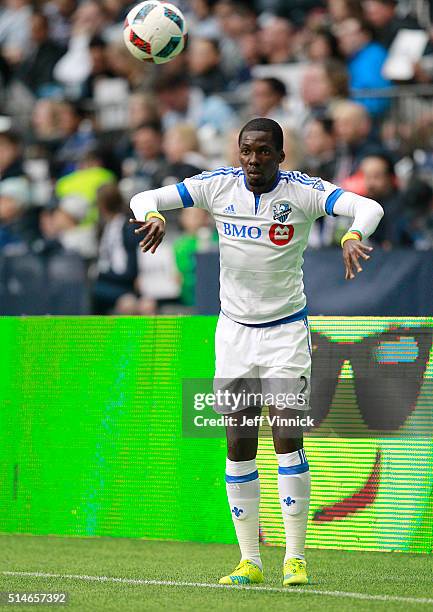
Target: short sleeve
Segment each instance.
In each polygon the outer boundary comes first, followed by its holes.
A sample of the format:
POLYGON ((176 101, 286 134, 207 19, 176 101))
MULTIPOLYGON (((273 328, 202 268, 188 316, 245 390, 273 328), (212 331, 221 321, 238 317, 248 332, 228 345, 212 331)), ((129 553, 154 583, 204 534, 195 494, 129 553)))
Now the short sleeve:
POLYGON ((211 182, 209 179, 204 179, 205 173, 186 178, 183 182, 176 184, 177 189, 182 201, 184 208, 193 207, 202 208, 210 212, 211 208, 209 194, 209 186, 211 182))

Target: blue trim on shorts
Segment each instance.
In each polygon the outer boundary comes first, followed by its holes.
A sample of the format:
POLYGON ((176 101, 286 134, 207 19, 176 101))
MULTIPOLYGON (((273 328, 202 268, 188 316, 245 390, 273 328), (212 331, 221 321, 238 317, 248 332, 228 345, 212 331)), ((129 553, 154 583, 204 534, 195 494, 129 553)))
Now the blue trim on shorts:
MULTIPOLYGON (((308 313, 308 309, 306 305, 303 309, 287 317, 273 321, 264 323, 251 324, 244 323, 230 319, 239 324, 247 327, 258 328, 266 328, 275 326, 296 321, 304 319, 308 313)), ((222 310, 220 311, 226 316, 227 316, 222 310)))

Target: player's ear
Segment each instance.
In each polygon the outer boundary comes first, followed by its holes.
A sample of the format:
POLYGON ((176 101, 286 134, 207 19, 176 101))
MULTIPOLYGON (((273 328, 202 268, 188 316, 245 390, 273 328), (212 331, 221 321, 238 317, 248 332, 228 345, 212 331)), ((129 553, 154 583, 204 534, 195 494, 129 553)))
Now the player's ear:
POLYGON ((283 150, 282 149, 280 155, 279 160, 280 165, 285 159, 285 154, 283 150))

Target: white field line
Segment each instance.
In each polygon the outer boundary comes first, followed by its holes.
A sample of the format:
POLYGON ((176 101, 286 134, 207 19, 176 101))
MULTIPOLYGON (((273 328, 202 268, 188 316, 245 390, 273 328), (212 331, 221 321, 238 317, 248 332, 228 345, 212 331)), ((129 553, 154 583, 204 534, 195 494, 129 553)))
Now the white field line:
POLYGON ((389 595, 378 595, 354 592, 320 590, 312 588, 308 586, 300 587, 285 587, 247 586, 236 585, 236 586, 209 583, 155 580, 102 576, 97 576, 70 574, 59 574, 39 572, 9 571, 1 571, 0 573, 5 576, 66 579, 83 581, 106 582, 150 586, 183 587, 241 590, 245 590, 284 593, 288 595, 292 593, 308 595, 318 595, 331 597, 350 598, 361 600, 423 604, 433 604, 433 598, 425 598, 409 597, 389 595))

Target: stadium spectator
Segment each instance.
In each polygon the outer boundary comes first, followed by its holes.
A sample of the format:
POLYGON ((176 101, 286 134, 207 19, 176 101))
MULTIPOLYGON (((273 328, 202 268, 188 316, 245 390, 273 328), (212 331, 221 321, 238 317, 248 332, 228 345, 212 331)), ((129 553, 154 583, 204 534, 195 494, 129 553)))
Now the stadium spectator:
POLYGON ((414 176, 405 190, 405 210, 401 220, 401 240, 404 245, 408 246, 412 246, 417 250, 428 250, 433 249, 433 190, 431 186, 414 176))
POLYGON ((71 35, 72 23, 72 17, 77 5, 76 0, 51 0, 48 2, 44 3, 41 9, 48 19, 49 25, 49 38, 63 47, 67 46, 71 35))
POLYGON ((49 169, 52 164, 55 153, 61 145, 61 133, 59 123, 59 102, 55 100, 47 98, 41 98, 36 101, 31 116, 31 126, 26 138, 27 149, 26 154, 33 159, 39 160, 46 168, 46 176, 49 177, 49 169))
POLYGON ((349 18, 339 24, 336 32, 341 52, 347 59, 347 64, 350 77, 350 86, 353 91, 352 98, 364 105, 371 115, 382 115, 389 107, 389 100, 385 98, 368 98, 356 93, 359 90, 382 89, 390 87, 390 82, 382 76, 382 68, 387 55, 386 49, 381 45, 373 40, 370 26, 363 20, 349 18))
POLYGON ((306 173, 312 176, 319 176, 331 182, 333 181, 335 174, 336 162, 335 158, 336 152, 336 146, 334 130, 334 125, 332 119, 325 117, 315 117, 307 124, 304 136, 305 155, 304 164, 304 169, 306 173))
POLYGON ((132 138, 136 130, 140 125, 148 123, 153 124, 159 122, 159 116, 157 106, 155 99, 152 95, 138 91, 129 95, 128 102, 127 129, 117 136, 114 145, 114 154, 120 163, 124 160, 133 156, 133 143, 132 138))
POLYGON ((5 0, 4 7, 0 13, 0 51, 5 60, 13 66, 19 64, 23 59, 28 47, 28 42, 30 35, 32 7, 30 0, 5 0))
POLYGON ((217 20, 214 15, 213 10, 216 0, 191 0, 190 3, 192 11, 192 14, 189 21, 189 31, 193 37, 217 39, 220 33, 217 20))
POLYGON ((29 89, 37 98, 51 93, 54 83, 53 71, 56 64, 65 51, 64 48, 49 39, 49 25, 48 18, 41 13, 34 13, 31 18, 31 31, 23 62, 20 65, 17 70, 16 75, 29 89))
POLYGON ((230 78, 235 77, 243 66, 243 60, 240 51, 240 41, 242 36, 246 33, 257 32, 257 16, 252 5, 246 1, 234 0, 218 0, 215 6, 215 14, 221 34, 219 39, 222 58, 221 67, 224 73, 230 78))
POLYGON ((101 222, 101 230, 96 265, 97 275, 92 288, 93 314, 109 314, 116 311, 116 304, 123 295, 134 294, 134 285, 137 275, 137 248, 138 240, 128 219, 127 208, 117 185, 113 183, 100 187, 97 193, 97 205, 99 210, 101 222))
POLYGON ((263 63, 264 59, 260 42, 260 38, 257 32, 247 32, 240 37, 239 42, 239 49, 242 60, 241 66, 230 82, 230 88, 234 89, 245 82, 251 80, 254 66, 263 63))
POLYGON ((382 148, 372 135, 372 122, 364 106, 350 101, 344 101, 335 106, 332 113, 337 141, 337 161, 335 175, 335 183, 340 184, 353 174, 358 171, 361 160, 367 155, 380 152, 382 148))
POLYGON ((129 177, 134 178, 136 187, 142 185, 149 186, 145 188, 153 188, 161 186, 155 182, 155 175, 158 173, 164 173, 166 166, 166 162, 162 148, 162 131, 159 122, 147 122, 139 126, 132 135, 133 147, 132 157, 126 159, 123 164, 122 173, 123 177, 129 177))
POLYGON ((361 19, 363 18, 363 9, 360 0, 327 0, 327 6, 331 23, 336 24, 340 23, 345 20, 350 18, 361 19))
POLYGON ((24 175, 21 139, 16 132, 9 130, 10 131, 0 132, 0 179, 1 183, 10 178, 23 177, 24 175))
POLYGON ((216 92, 223 92, 227 87, 227 80, 223 72, 220 67, 221 57, 218 42, 214 39, 195 38, 192 42, 188 49, 188 66, 191 76, 191 83, 193 87, 197 87, 203 91, 206 97, 216 92))
POLYGON ((131 92, 139 90, 150 85, 151 67, 145 63, 140 62, 129 53, 122 40, 117 39, 114 41, 110 42, 107 49, 107 53, 109 68, 116 76, 125 79, 131 92))
POLYGON ((270 118, 284 125, 288 121, 287 110, 284 106, 284 102, 287 94, 286 85, 280 80, 273 77, 257 78, 252 82, 251 101, 251 109, 250 116, 258 116, 270 118))
POLYGON ((96 84, 100 79, 112 78, 116 75, 110 68, 107 55, 107 43, 99 36, 94 36, 90 41, 88 47, 90 58, 90 72, 88 76, 82 84, 81 97, 86 98, 93 98, 96 84))
POLYGON ((81 106, 65 100, 58 108, 58 114, 59 128, 62 140, 62 144, 55 154, 54 161, 54 173, 56 177, 60 177, 76 170, 81 159, 89 150, 95 146, 95 138, 92 127, 89 121, 85 121, 85 114, 81 106))
POLYGON ((365 187, 365 195, 375 200, 381 204, 384 209, 385 213, 376 230, 374 235, 370 240, 384 248, 389 248, 400 245, 401 220, 404 210, 404 202, 402 196, 398 187, 393 164, 390 158, 386 155, 378 155, 365 156, 360 164, 360 170, 363 176, 365 187))
POLYGON ((80 3, 73 15, 73 25, 67 51, 55 66, 54 75, 56 79, 71 91, 78 95, 75 88, 79 87, 86 79, 89 75, 91 71, 91 60, 89 52, 89 42, 92 37, 103 32, 104 28, 107 24, 107 16, 101 4, 93 0, 86 0, 80 3))
POLYGON ((162 115, 162 121, 164 129, 171 127, 177 123, 192 123, 197 129, 208 125, 218 133, 223 133, 232 127, 235 122, 235 116, 233 111, 230 107, 222 98, 215 95, 206 97, 200 89, 191 87, 187 79, 183 76, 170 76, 166 78, 162 77, 156 82, 155 87, 160 104, 162 115))
POLYGON ((195 302, 196 274, 196 260, 195 256, 200 248, 200 234, 203 230, 207 238, 217 246, 218 236, 215 230, 210 228, 211 220, 208 213, 204 209, 187 208, 181 211, 180 218, 180 224, 184 232, 182 236, 175 241, 173 245, 177 269, 180 277, 180 299, 181 303, 187 306, 193 306, 195 302))
POLYGON ((24 176, 17 176, 0 180, 0 252, 10 250, 10 246, 23 245, 30 245, 39 235, 36 210, 30 208, 30 194, 29 183, 24 176))
POLYGON ((287 126, 283 126, 284 142, 285 160, 281 163, 280 168, 285 171, 292 170, 298 170, 303 165, 303 144, 297 130, 291 128, 287 126))
POLYGON ((306 51, 308 59, 312 62, 320 62, 329 59, 342 60, 342 56, 339 48, 337 39, 328 27, 321 26, 308 33, 308 39, 306 51))
POLYGON ((283 18, 273 17, 269 21, 263 28, 260 33, 261 51, 264 57, 266 63, 273 64, 279 64, 293 62, 297 59, 294 51, 295 45, 295 32, 293 26, 288 20, 283 18))
POLYGON ((397 13, 397 0, 364 0, 362 4, 367 21, 369 22, 373 29, 375 39, 386 48, 390 47, 396 35, 400 29, 421 29, 416 19, 409 15, 400 18, 397 13))
POLYGON ((58 198, 62 198, 71 195, 78 195, 83 198, 88 202, 88 213, 81 223, 84 225, 93 225, 96 223, 98 216, 96 204, 96 197, 97 191, 101 186, 114 181, 115 177, 112 171, 107 168, 109 155, 102 151, 102 149, 93 148, 86 152, 83 156, 78 165, 77 170, 59 179, 55 186, 55 193, 58 198))
POLYGON ((348 74, 345 65, 335 60, 325 60, 327 61, 311 63, 307 65, 304 70, 301 83, 301 93, 302 101, 305 106, 305 115, 303 119, 296 116, 295 120, 298 127, 309 120, 313 117, 319 115, 323 115, 330 112, 332 106, 339 100, 347 98, 348 94, 348 74))
POLYGON ((94 225, 85 224, 84 222, 89 212, 90 204, 88 200, 79 195, 67 195, 59 200, 57 206, 51 210, 46 210, 41 213, 40 220, 41 231, 45 239, 52 248, 56 246, 77 253, 87 260, 90 260, 95 257, 97 249, 96 233, 94 225))
POLYGON ((163 137, 163 150, 168 163, 161 173, 156 173, 154 179, 156 183, 162 186, 183 181, 185 178, 198 174, 206 167, 207 163, 205 157, 199 152, 200 146, 196 130, 193 126, 186 124, 177 124, 166 131, 163 137))

